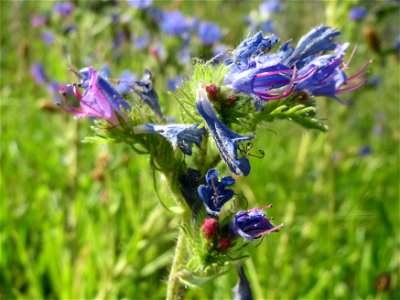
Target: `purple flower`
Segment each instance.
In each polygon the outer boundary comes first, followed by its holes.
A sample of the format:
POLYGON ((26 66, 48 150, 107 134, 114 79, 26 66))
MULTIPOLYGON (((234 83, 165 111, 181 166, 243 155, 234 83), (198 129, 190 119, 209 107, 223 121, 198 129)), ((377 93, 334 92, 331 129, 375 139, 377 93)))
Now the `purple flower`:
POLYGON ((245 157, 239 158, 237 153, 240 143, 252 139, 254 136, 244 136, 237 134, 229 129, 226 125, 221 122, 216 115, 204 89, 199 87, 196 93, 196 105, 198 111, 205 121, 209 130, 211 133, 222 158, 225 162, 231 171, 237 175, 247 176, 250 171, 250 167, 249 160, 245 157))
POLYGON ((222 34, 220 28, 214 23, 204 22, 200 22, 197 32, 204 45, 210 45, 214 44, 219 41, 222 37, 222 34))
POLYGON ((368 14, 368 10, 364 7, 358 6, 356 6, 351 9, 349 14, 350 16, 350 20, 357 22, 358 22, 364 19, 368 14))
POLYGON ((73 12, 74 8, 74 4, 70 2, 59 2, 61 3, 56 3, 53 7, 53 11, 63 17, 67 17, 68 16, 73 12))
POLYGON ((158 134, 162 136, 168 140, 172 145, 175 151, 178 147, 187 155, 192 155, 192 147, 194 143, 200 148, 202 140, 202 136, 207 133, 204 127, 198 129, 198 124, 194 125, 179 124, 157 125, 148 123, 143 125, 135 127, 133 132, 136 134, 158 134))
POLYGON ((206 209, 209 214, 214 216, 218 215, 223 205, 233 197, 234 193, 232 189, 226 189, 226 187, 234 184, 235 182, 234 178, 230 176, 225 176, 221 178, 221 181, 218 180, 218 171, 214 169, 210 169, 205 176, 207 185, 200 185, 198 188, 198 194, 203 201, 205 205, 206 209))
POLYGON ((153 0, 127 0, 128 4, 133 7, 139 9, 145 9, 149 7, 153 2, 153 0))
POLYGON ((186 19, 180 11, 173 11, 169 12, 164 12, 161 20, 159 25, 162 32, 163 32, 169 35, 183 36, 189 28, 188 24, 186 19))
POLYGON ((120 108, 129 109, 130 105, 124 101, 122 97, 115 88, 96 72, 92 67, 88 67, 79 71, 82 77, 81 85, 85 89, 83 95, 81 95, 76 84, 64 86, 61 91, 64 96, 64 101, 58 104, 67 112, 73 114, 74 114, 77 119, 85 116, 98 118, 100 119, 107 120, 114 124, 118 124, 117 112, 119 116, 124 116, 120 108), (69 102, 67 98, 71 93, 80 101, 80 106, 75 106, 69 102))
POLYGON ((44 84, 48 82, 48 79, 46 75, 42 64, 38 63, 36 63, 31 66, 30 71, 33 78, 38 85, 44 84))
POLYGON ((50 46, 52 44, 53 44, 55 38, 53 32, 49 30, 46 30, 42 32, 42 38, 45 43, 50 46))
POLYGON ((48 24, 49 20, 48 16, 32 16, 31 21, 32 28, 33 27, 40 27, 48 24))
MULTIPOLYGON (((266 216, 265 212, 257 208, 253 209, 245 211, 240 211, 235 215, 233 220, 229 225, 230 232, 233 236, 242 237, 248 240, 248 241, 252 241, 256 238, 260 237, 271 232, 276 231, 284 225, 282 224, 274 227, 266 216)), ((269 205, 262 208, 268 208, 272 206, 269 205)))

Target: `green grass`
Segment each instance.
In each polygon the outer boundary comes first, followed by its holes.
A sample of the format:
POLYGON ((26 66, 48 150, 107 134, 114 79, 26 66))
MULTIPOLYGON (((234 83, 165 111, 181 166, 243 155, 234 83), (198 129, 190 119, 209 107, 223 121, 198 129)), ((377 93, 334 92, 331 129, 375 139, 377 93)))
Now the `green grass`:
MULTIPOLYGON (((70 45, 74 63, 84 65, 84 57, 94 49, 99 58, 94 64, 97 68, 107 61, 117 72, 127 67, 139 72, 145 68, 144 56, 128 50, 116 64, 108 45, 103 45, 110 32, 99 33, 89 40, 91 25, 101 23, 101 18, 93 13, 86 15, 79 9, 81 31, 72 41, 59 41, 54 48, 45 48, 30 27, 29 20, 32 11, 38 12, 51 6, 45 2, 1 2, 1 126, 0 299, 117 299, 163 299, 177 231, 177 220, 159 204, 147 158, 139 156, 123 145, 96 145, 80 143, 83 138, 91 134, 89 120, 74 120, 60 111, 48 112, 40 108, 41 100, 49 100, 45 90, 33 84, 29 74, 30 63, 43 60, 49 74, 61 81, 67 81, 67 59, 60 49, 64 42, 70 45)), ((382 75, 382 82, 377 88, 365 88, 346 97, 353 99, 353 106, 343 106, 332 100, 319 99, 319 117, 326 118, 331 132, 324 134, 305 130, 292 123, 277 121, 272 124, 263 124, 254 145, 267 153, 263 159, 251 158, 252 170, 248 177, 239 179, 235 189, 247 197, 250 207, 273 203, 274 207, 266 212, 278 223, 283 222, 286 226, 279 232, 266 236, 259 244, 248 247, 252 257, 244 263, 256 299, 400 299, 399 148, 400 133, 399 122, 399 58, 393 55, 382 59, 369 50, 357 27, 352 28, 342 15, 340 28, 344 30, 343 40, 350 38, 361 46, 353 61, 355 70, 370 58, 376 58, 370 72, 382 75), (376 281, 386 276, 390 278, 389 287, 377 290, 376 281), (363 145, 370 145, 372 154, 362 157, 358 152, 363 145), (384 130, 379 134, 374 133, 378 125, 384 130)), ((188 14, 198 14, 209 20, 217 20, 227 31, 226 43, 237 44, 245 34, 245 29, 238 20, 248 11, 252 3, 241 3, 239 9, 234 3, 204 2, 187 2, 182 9, 188 14), (226 18, 220 16, 222 8, 226 18)), ((324 22, 324 4, 287 2, 286 13, 277 18, 284 39, 292 36, 296 38, 313 26, 324 22), (305 14, 312 7, 319 13, 305 14)), ((230 298, 232 288, 237 280, 235 272, 231 272, 187 292, 187 299, 211 298, 215 299, 230 298)), ((398 13, 375 26, 381 35, 395 31, 398 25, 398 13)), ((155 174, 158 195, 167 203, 174 203, 159 173, 155 174)), ((158 87, 161 91, 165 78, 158 76, 158 87)), ((173 116, 176 106, 168 102, 169 111, 173 116)), ((382 38, 382 45, 387 47, 391 42, 382 38)))

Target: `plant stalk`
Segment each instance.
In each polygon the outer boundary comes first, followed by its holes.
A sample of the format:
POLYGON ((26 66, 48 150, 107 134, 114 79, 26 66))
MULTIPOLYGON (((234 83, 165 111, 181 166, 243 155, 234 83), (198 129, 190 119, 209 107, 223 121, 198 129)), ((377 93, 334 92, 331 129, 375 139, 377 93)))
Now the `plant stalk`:
POLYGON ((183 287, 180 282, 178 274, 181 270, 184 261, 186 249, 185 233, 182 227, 180 227, 179 230, 177 242, 174 257, 171 268, 168 280, 167 292, 166 299, 169 300, 174 300, 183 298, 183 294, 184 292, 183 287))

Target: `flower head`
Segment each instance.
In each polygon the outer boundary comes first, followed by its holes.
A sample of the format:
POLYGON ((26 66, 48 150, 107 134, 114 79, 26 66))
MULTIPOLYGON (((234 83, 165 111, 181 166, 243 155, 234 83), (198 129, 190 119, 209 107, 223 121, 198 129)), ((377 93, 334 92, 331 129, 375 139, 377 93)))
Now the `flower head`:
POLYGON ((80 74, 82 77, 82 82, 80 85, 85 89, 83 95, 81 95, 76 84, 64 86, 61 91, 64 96, 64 101, 58 104, 69 113, 74 114, 77 119, 86 116, 107 120, 114 124, 118 123, 117 113, 122 116, 121 107, 128 110, 131 106, 126 102, 114 87, 104 78, 97 73, 91 66, 80 70, 80 74), (72 94, 80 102, 80 106, 75 106, 68 101, 67 98, 68 94, 72 94))
POLYGON ((197 90, 197 98, 196 102, 197 110, 204 119, 208 128, 211 133, 222 158, 225 162, 231 171, 237 175, 247 176, 250 171, 250 167, 249 160, 245 157, 238 158, 238 144, 244 141, 252 139, 254 136, 244 136, 237 134, 229 129, 226 125, 221 122, 216 115, 210 102, 207 96, 207 92, 203 88, 199 87, 197 90))
POLYGON ((143 125, 135 127, 133 131, 137 134, 158 134, 162 136, 168 140, 172 145, 174 149, 180 148, 185 155, 192 155, 192 147, 195 143, 200 149, 202 137, 206 132, 204 127, 198 129, 198 124, 194 125, 179 124, 157 125, 148 123, 143 125))
MULTIPOLYGON (((230 224, 229 227, 231 234, 238 237, 242 237, 250 241, 252 241, 256 238, 260 237, 271 232, 276 231, 284 225, 273 226, 267 218, 265 212, 257 208, 246 211, 240 211, 235 215, 233 220, 230 224)), ((264 208, 271 207, 270 205, 264 208)))
POLYGON ((220 40, 222 36, 221 31, 217 24, 213 23, 205 22, 200 22, 199 26, 197 31, 200 38, 204 45, 212 45, 219 41, 220 40))
POLYGON ((206 181, 207 185, 200 185, 198 188, 198 193, 200 197, 203 201, 205 205, 207 212, 211 215, 218 215, 223 205, 233 197, 234 193, 232 189, 226 189, 226 187, 234 184, 235 182, 234 178, 230 176, 225 176, 221 178, 221 181, 218 180, 218 171, 214 169, 210 169, 206 175, 206 181))
POLYGON ((361 87, 365 82, 364 75, 366 66, 350 78, 344 72, 348 66, 343 59, 349 44, 337 45, 331 39, 340 33, 328 27, 317 27, 301 38, 296 48, 292 48, 288 42, 282 45, 277 53, 259 53, 249 59, 247 65, 244 69, 239 65, 232 65, 230 71, 225 79, 225 83, 229 85, 234 89, 252 96, 257 100, 269 101, 282 99, 300 92, 307 96, 325 96, 339 99, 337 94, 352 91, 361 87), (321 51, 335 50, 334 54, 319 55, 321 51))

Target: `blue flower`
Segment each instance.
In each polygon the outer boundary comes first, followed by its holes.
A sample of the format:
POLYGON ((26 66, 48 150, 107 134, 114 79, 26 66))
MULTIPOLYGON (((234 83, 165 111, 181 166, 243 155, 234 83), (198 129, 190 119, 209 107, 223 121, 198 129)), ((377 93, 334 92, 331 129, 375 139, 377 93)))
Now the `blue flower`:
POLYGON ((45 43, 45 44, 49 46, 52 45, 55 39, 54 33, 50 30, 46 30, 42 32, 42 39, 45 43))
POLYGON ((313 29, 308 33, 301 38, 293 52, 283 63, 291 67, 295 64, 297 68, 301 68, 308 60, 313 58, 312 56, 323 51, 330 51, 335 49, 336 45, 333 40, 334 37, 340 34, 340 32, 327 26, 321 26, 313 29))
MULTIPOLYGON (((260 237, 271 232, 276 231, 284 225, 282 224, 274 227, 266 216, 265 212, 257 208, 245 211, 240 211, 235 215, 233 220, 229 225, 230 232, 233 236, 242 237, 250 241, 252 241, 256 238, 260 237)), ((264 207, 265 208, 271 207, 271 205, 264 207)))
POLYGON ((133 7, 139 9, 144 9, 150 7, 153 2, 153 0, 127 0, 128 4, 133 7))
POLYGON ((170 77, 167 81, 167 89, 170 91, 175 92, 177 89, 177 87, 182 86, 183 77, 180 75, 179 75, 174 78, 170 77))
POLYGON ((237 175, 247 176, 250 171, 250 167, 249 160, 245 157, 238 158, 238 144, 244 141, 252 139, 254 136, 243 136, 231 131, 227 126, 220 121, 216 115, 204 89, 199 87, 196 94, 197 98, 196 102, 197 110, 204 119, 213 137, 221 156, 231 171, 237 175))
POLYGON ((264 37, 261 31, 250 37, 241 42, 238 47, 234 51, 234 56, 232 60, 227 63, 233 63, 241 65, 244 65, 244 69, 249 63, 250 59, 256 56, 261 55, 270 51, 275 44, 280 41, 279 37, 273 34, 264 37))
POLYGON ((268 17, 269 17, 270 14, 275 13, 279 13, 281 10, 281 4, 280 0, 265 0, 260 4, 259 9, 260 13, 265 16, 268 17))
POLYGON ((119 78, 118 85, 117 83, 116 89, 122 94, 130 93, 132 85, 135 83, 136 79, 136 75, 129 71, 130 70, 126 70, 122 72, 119 78))
POLYGON ((357 22, 358 22, 365 18, 368 14, 368 10, 364 7, 358 6, 356 6, 351 9, 349 15, 350 13, 350 20, 357 22))
POLYGON ((233 197, 234 193, 232 189, 226 189, 226 187, 234 184, 235 182, 234 178, 230 176, 225 176, 221 178, 221 181, 218 181, 218 171, 214 169, 210 169, 206 175, 206 181, 207 185, 200 185, 198 188, 198 193, 200 197, 203 201, 205 205, 207 212, 211 215, 218 215, 223 205, 233 197))
POLYGON ((38 85, 44 84, 48 82, 49 81, 45 73, 43 65, 39 63, 36 63, 31 66, 30 71, 33 78, 38 85))
POLYGON ((156 92, 152 83, 152 76, 149 70, 145 70, 145 73, 141 80, 135 82, 132 86, 133 90, 141 97, 141 99, 155 111, 157 115, 162 116, 161 110, 160 108, 158 95, 156 92))
POLYGON ((214 23, 204 22, 200 22, 197 32, 203 44, 208 45, 212 45, 219 41, 222 37, 222 34, 220 29, 218 25, 214 23))
POLYGON ((298 72, 294 91, 298 92, 302 91, 311 96, 325 96, 338 99, 337 95, 343 93, 356 90, 363 86, 366 81, 363 77, 367 65, 353 76, 348 77, 343 70, 342 64, 344 64, 343 58, 350 44, 346 43, 342 45, 338 45, 334 54, 331 54, 320 56, 314 59, 301 69, 298 72))
POLYGON ((164 12, 161 20, 159 24, 161 31, 165 33, 170 35, 183 36, 189 28, 187 21, 183 14, 179 11, 173 11, 169 12, 164 12))
POLYGON ((337 45, 331 39, 340 33, 328 27, 317 27, 301 38, 296 48, 292 48, 287 42, 281 46, 277 53, 256 53, 249 58, 244 69, 240 64, 232 65, 229 73, 225 78, 225 84, 238 91, 252 96, 257 101, 279 100, 290 96, 295 93, 303 93, 306 97, 317 96, 325 96, 338 99, 337 94, 356 90, 365 84, 364 76, 367 65, 354 75, 348 78, 344 71, 348 67, 343 59, 349 44, 337 45), (321 51, 336 50, 335 53, 318 56, 321 51))
POLYGON ((179 124, 157 125, 148 123, 143 125, 135 127, 134 130, 135 134, 158 134, 162 136, 168 140, 172 145, 175 150, 179 148, 187 155, 192 155, 192 147, 194 143, 200 148, 202 140, 202 136, 207 133, 204 127, 198 128, 199 124, 193 125, 179 124))
POLYGON ((234 300, 252 300, 254 299, 252 293, 250 284, 244 272, 243 266, 239 266, 237 269, 238 277, 239 275, 239 280, 237 284, 233 289, 234 300))
POLYGON ((63 17, 67 17, 68 16, 73 12, 74 8, 74 4, 70 2, 62 2, 60 3, 56 3, 53 7, 53 11, 63 17))

